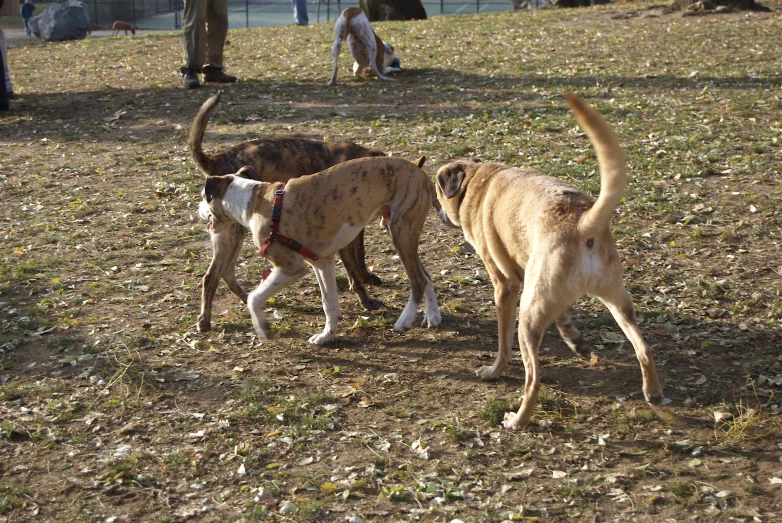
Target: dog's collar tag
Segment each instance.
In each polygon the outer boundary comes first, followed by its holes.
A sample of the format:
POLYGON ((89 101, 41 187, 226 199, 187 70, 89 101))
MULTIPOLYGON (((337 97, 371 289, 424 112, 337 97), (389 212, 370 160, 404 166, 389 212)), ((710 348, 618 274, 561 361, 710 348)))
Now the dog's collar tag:
POLYGON ((272 226, 270 235, 265 238, 260 248, 260 254, 264 256, 268 247, 276 241, 283 244, 305 256, 315 261, 320 258, 316 255, 296 241, 279 233, 279 224, 281 216, 284 191, 284 185, 279 189, 274 191, 275 197, 272 214, 272 226))

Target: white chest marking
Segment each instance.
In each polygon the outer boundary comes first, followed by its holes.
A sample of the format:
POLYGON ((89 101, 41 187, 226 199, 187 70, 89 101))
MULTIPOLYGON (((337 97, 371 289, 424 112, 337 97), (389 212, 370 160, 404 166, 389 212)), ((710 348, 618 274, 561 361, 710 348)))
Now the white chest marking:
POLYGON ((239 177, 234 177, 232 183, 228 185, 222 203, 224 210, 235 220, 248 228, 251 214, 250 204, 253 196, 253 188, 261 182, 259 182, 239 177))

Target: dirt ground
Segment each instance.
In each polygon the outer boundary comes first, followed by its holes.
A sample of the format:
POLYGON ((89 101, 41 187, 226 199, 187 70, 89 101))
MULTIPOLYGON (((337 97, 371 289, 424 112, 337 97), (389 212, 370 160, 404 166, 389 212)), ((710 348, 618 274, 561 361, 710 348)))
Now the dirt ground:
MULTIPOLYGON (((351 78, 343 51, 338 88, 329 88, 331 27, 232 30, 225 63, 241 80, 227 87, 204 140, 207 151, 271 134, 350 140, 410 159, 426 154, 428 175, 452 158, 469 156, 533 166, 597 195, 599 188, 594 154, 565 105, 562 92, 573 89, 599 108, 616 128, 626 148, 631 184, 612 225, 645 339, 653 350, 667 400, 659 409, 645 404, 634 350, 601 303, 586 297, 575 304, 576 317, 594 351, 590 359, 575 358, 552 328, 545 334, 540 354, 544 387, 531 426, 514 433, 498 426, 504 412, 519 406, 525 376, 517 349, 511 366, 498 381, 481 381, 473 371, 493 360, 497 343, 493 291, 481 261, 456 230, 444 228, 432 211, 420 244, 421 261, 432 277, 445 322, 437 329, 391 330, 408 297, 407 280, 385 229, 376 223, 366 229, 367 264, 384 282, 369 292, 387 305, 382 311, 363 311, 341 275, 339 339, 324 348, 306 342, 324 323, 317 284, 310 274, 268 303, 274 339, 259 344, 245 307, 221 284, 214 310, 214 332, 196 333, 201 280, 212 256, 207 233, 196 212, 203 182, 185 147, 189 123, 214 86, 186 92, 177 73, 180 42, 176 35, 149 35, 51 44, 14 41, 8 54, 18 96, 0 120, 0 182, 2 234, 0 280, 0 521, 217 521, 782 521, 782 411, 777 395, 782 387, 780 176, 782 165, 780 11, 689 17, 627 6, 440 18, 408 24, 378 24, 376 31, 396 44, 404 71, 390 83, 351 78)), ((267 265, 247 240, 237 271, 246 288, 257 286, 267 265)))

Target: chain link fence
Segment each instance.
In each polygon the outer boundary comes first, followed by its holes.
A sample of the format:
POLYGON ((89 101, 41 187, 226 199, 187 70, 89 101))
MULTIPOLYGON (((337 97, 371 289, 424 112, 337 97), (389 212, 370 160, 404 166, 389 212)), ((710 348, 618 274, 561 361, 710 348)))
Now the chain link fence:
MULTIPOLYGON (((131 23, 138 28, 147 29, 176 30, 181 29, 184 0, 82 0, 87 5, 91 24, 97 29, 109 29, 114 21, 119 20, 131 23)), ((291 2, 276 0, 229 0, 229 27, 234 28, 242 28, 283 25, 294 23, 291 2)), ((511 10, 511 0, 435 0, 422 2, 428 16, 463 14, 504 11, 511 10)), ((315 1, 309 0, 308 5, 309 23, 334 22, 344 8, 358 6, 358 0, 325 0, 315 1)), ((37 7, 36 14, 40 14, 48 6, 48 2, 35 2, 37 7)), ((530 0, 533 8, 541 7, 547 4, 547 0, 530 0)))

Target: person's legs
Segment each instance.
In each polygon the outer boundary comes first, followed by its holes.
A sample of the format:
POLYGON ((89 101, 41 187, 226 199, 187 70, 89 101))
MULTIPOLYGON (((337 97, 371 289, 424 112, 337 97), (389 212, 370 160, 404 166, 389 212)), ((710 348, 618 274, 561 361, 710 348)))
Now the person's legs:
POLYGON ((223 52, 228 30, 228 4, 227 0, 208 0, 206 11, 207 32, 206 47, 206 60, 207 66, 213 69, 223 69, 223 52))
POLYGON ((198 73, 201 72, 205 61, 207 40, 206 33, 207 0, 185 0, 183 14, 183 45, 185 65, 180 69, 182 73, 185 87, 190 88, 199 87, 198 73))
POLYGON ((7 45, 4 33, 1 25, 0 28, 0 51, 2 54, 2 59, 4 82, 4 86, 7 94, 6 95, 13 92, 13 85, 11 80, 9 71, 8 67, 7 52, 7 45))
POLYGON ((31 37, 31 30, 29 24, 29 18, 24 18, 24 25, 27 39, 31 37))
POLYGON ((306 0, 292 0, 293 8, 293 13, 295 22, 299 25, 308 25, 308 21, 307 4, 306 0))
MULTIPOLYGON (((0 80, 7 75, 6 43, 2 27, 0 27, 0 54, 2 54, 2 58, 0 60, 0 80)), ((9 103, 7 85, 6 81, 0 81, 0 110, 5 111, 9 110, 9 103)))

